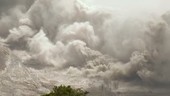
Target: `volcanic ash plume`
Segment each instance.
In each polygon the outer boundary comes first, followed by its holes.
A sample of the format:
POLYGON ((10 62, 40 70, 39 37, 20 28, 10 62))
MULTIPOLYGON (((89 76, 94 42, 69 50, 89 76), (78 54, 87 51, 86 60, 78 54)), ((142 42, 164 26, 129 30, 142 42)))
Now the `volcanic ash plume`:
POLYGON ((102 8, 89 7, 80 0, 27 0, 29 1, 14 0, 12 4, 3 0, 8 7, 2 6, 4 10, 0 10, 0 34, 1 38, 0 51, 0 95, 5 96, 31 96, 40 95, 50 91, 51 88, 55 85, 69 85, 82 88, 90 91, 90 96, 99 96, 99 94, 105 94, 102 96, 108 96, 119 93, 127 96, 131 93, 137 94, 136 96, 147 93, 153 95, 155 91, 158 94, 168 94, 170 79, 169 71, 170 67, 169 63, 170 49, 169 41, 170 42, 170 12, 155 14, 151 12, 146 12, 132 11, 134 12, 115 11, 102 8))

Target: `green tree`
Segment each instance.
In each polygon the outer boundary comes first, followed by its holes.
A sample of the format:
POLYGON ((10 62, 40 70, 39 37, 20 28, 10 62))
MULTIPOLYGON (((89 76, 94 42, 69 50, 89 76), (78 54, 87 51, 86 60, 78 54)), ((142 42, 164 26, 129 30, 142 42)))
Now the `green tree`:
POLYGON ((89 93, 86 91, 84 91, 81 89, 80 88, 76 89, 71 88, 71 86, 66 86, 60 85, 62 86, 55 86, 51 92, 47 94, 41 96, 85 96, 89 93))

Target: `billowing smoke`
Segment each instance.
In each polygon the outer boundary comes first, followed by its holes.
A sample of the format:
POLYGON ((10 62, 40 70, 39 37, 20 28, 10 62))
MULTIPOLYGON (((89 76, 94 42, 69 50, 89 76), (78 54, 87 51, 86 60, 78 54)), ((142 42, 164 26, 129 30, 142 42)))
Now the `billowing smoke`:
POLYGON ((147 93, 151 96, 158 96, 169 95, 168 91, 170 88, 170 70, 169 60, 170 52, 170 12, 166 12, 162 14, 162 12, 155 13, 142 11, 137 11, 127 12, 118 10, 117 11, 101 8, 89 7, 80 0, 15 0, 11 1, 7 0, 2 0, 0 3, 1 7, 0 14, 0 56, 0 95, 5 96, 31 96, 40 95, 49 91, 55 85, 65 84, 83 88, 90 91, 90 96, 98 96, 102 94, 102 96, 118 95, 122 94, 126 96, 146 96, 147 93))

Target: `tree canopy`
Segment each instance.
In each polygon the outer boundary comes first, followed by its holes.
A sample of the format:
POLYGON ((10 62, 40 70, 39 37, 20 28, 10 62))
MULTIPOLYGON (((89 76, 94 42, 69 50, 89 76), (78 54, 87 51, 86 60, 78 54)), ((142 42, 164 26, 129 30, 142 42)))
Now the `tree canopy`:
POLYGON ((89 93, 88 92, 81 89, 80 88, 76 89, 75 89, 70 86, 66 86, 63 85, 59 86, 54 86, 53 90, 49 93, 41 96, 85 96, 89 93))

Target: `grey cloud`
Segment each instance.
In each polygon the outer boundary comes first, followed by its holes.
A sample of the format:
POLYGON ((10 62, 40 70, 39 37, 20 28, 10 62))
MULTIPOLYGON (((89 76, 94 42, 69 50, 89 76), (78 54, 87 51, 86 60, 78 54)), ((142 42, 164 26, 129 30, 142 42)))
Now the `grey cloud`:
MULTIPOLYGON (((11 94, 18 95, 28 96, 28 94, 38 95, 48 91, 53 85, 66 84, 78 87, 82 87, 88 90, 96 88, 90 95, 97 96, 99 91, 105 96, 109 96, 111 94, 117 94, 121 93, 130 96, 134 95, 135 96, 146 94, 151 94, 151 96, 155 96, 156 92, 158 96, 163 96, 159 94, 169 94, 166 89, 169 89, 169 84, 170 80, 169 75, 169 58, 170 54, 169 47, 169 35, 169 14, 152 14, 152 11, 148 14, 142 14, 138 15, 134 12, 129 13, 119 12, 103 9, 92 8, 87 6, 82 2, 78 0, 36 0, 26 12, 21 12, 22 8, 18 6, 21 4, 26 7, 34 1, 26 1, 16 0, 15 6, 16 10, 8 11, 11 13, 4 16, 1 20, 2 25, 6 24, 7 28, 2 27, 1 32, 4 30, 9 31, 4 33, 1 35, 3 43, 7 43, 11 53, 9 62, 2 68, 0 76, 1 83, 0 94, 7 96, 11 94), (10 93, 6 90, 11 90, 11 93, 10 93), (32 91, 30 88, 36 89, 32 91), (24 92, 29 90, 29 92, 24 93, 24 92), (9 84, 14 86, 10 87, 9 84), (15 18, 14 22, 12 18, 15 18)), ((7 5, 12 6, 13 3, 6 1, 7 5)))

